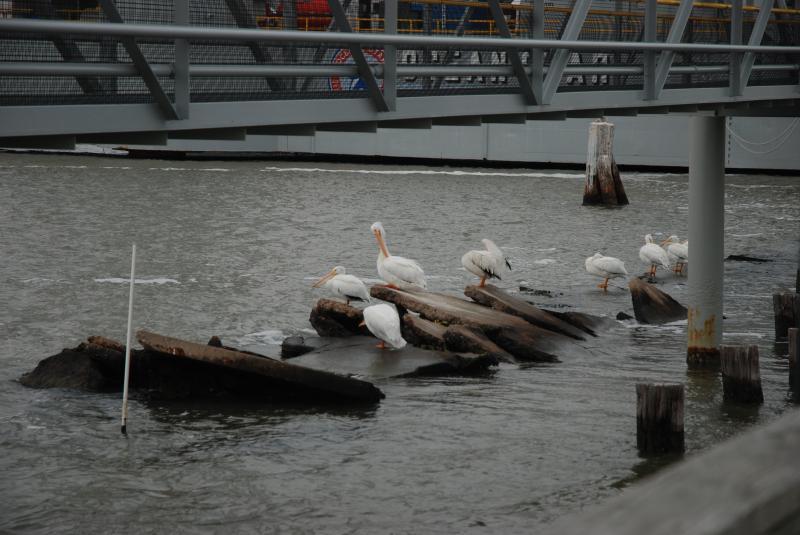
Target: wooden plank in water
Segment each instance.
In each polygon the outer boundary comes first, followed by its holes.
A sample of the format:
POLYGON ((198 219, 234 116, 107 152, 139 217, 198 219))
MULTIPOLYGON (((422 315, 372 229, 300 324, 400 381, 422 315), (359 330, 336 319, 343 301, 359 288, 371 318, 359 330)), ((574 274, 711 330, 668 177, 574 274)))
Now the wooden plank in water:
POLYGON ((218 347, 199 344, 144 331, 137 331, 137 338, 140 344, 149 350, 168 355, 212 364, 223 367, 264 376, 291 383, 339 397, 362 402, 377 402, 385 396, 377 387, 368 382, 317 369, 306 368, 292 363, 218 347))

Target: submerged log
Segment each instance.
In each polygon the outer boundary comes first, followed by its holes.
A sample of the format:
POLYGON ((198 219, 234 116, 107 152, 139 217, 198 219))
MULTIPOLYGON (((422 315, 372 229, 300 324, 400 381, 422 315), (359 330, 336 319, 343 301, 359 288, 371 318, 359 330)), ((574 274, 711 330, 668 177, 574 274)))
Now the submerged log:
POLYGON ((594 121, 590 124, 586 166, 586 179, 583 200, 583 205, 606 205, 613 206, 629 204, 620 176, 618 167, 613 156, 613 138, 614 124, 604 118, 594 121))
POLYGON ((667 323, 687 318, 687 309, 667 294, 654 286, 635 277, 629 280, 629 286, 636 320, 642 323, 655 324, 667 323))
POLYGON ((328 299, 320 299, 312 309, 309 320, 311 324, 321 337, 340 337, 356 335, 371 335, 365 327, 358 326, 363 320, 363 314, 361 310, 341 302, 328 299))
POLYGON ((381 391, 368 382, 323 371, 306 368, 278 360, 237 351, 198 344, 143 331, 139 331, 136 336, 140 344, 149 350, 162 354, 212 365, 220 368, 233 370, 281 381, 316 392, 324 396, 362 402, 376 402, 384 397, 381 391))
POLYGON ((406 309, 418 313, 423 319, 447 325, 462 325, 481 332, 490 340, 519 360, 528 361, 555 361, 558 350, 567 346, 574 350, 574 341, 564 335, 537 327, 518 317, 491 309, 470 301, 447 295, 417 290, 399 290, 381 286, 373 286, 370 293, 375 298, 394 303, 406 309))
POLYGON ((464 291, 465 295, 480 304, 505 313, 519 317, 536 326, 568 336, 578 340, 585 340, 585 331, 581 331, 571 324, 566 322, 547 311, 541 309, 523 300, 508 294, 493 285, 488 285, 481 287, 474 285, 466 286, 464 291))
POLYGON ((293 362, 305 368, 327 372, 335 372, 375 380, 402 377, 450 375, 467 375, 485 372, 488 368, 497 364, 497 360, 489 355, 480 355, 427 350, 409 345, 399 350, 378 349, 375 338, 359 337, 327 339, 318 349, 294 359, 293 362))

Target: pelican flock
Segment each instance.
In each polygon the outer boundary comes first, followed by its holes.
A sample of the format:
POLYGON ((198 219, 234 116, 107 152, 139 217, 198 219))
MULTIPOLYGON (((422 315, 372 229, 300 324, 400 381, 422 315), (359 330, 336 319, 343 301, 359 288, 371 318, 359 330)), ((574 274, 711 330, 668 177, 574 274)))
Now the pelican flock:
POLYGON ((466 270, 480 278, 479 286, 484 287, 487 279, 496 278, 500 281, 501 277, 500 274, 506 269, 511 270, 511 266, 502 250, 492 241, 488 239, 481 240, 486 250, 473 250, 469 251, 462 256, 461 261, 462 265, 466 270))
POLYGON ((598 252, 585 260, 585 268, 588 273, 604 278, 604 281, 597 286, 607 292, 609 280, 615 278, 626 277, 628 274, 624 266, 624 262, 617 258, 603 255, 598 252))
POLYGON ((312 285, 316 288, 323 287, 335 295, 344 298, 348 306, 352 300, 356 301, 369 302, 370 299, 368 291, 364 283, 358 278, 352 275, 347 274, 344 266, 336 266, 329 272, 312 285))
POLYGON ((689 254, 688 247, 688 240, 681 242, 676 235, 672 235, 661 243, 662 247, 666 246, 665 249, 670 262, 674 267, 674 272, 677 274, 683 274, 684 269, 688 261, 689 254))
POLYGON ((377 270, 380 276, 390 287, 402 289, 427 289, 425 274, 419 264, 414 260, 390 254, 385 241, 385 231, 381 222, 375 222, 370 228, 376 239, 379 249, 379 254, 377 260, 377 270))
POLYGON ((362 324, 365 325, 370 332, 381 341, 378 347, 382 349, 386 349, 386 344, 396 349, 402 349, 407 343, 403 338, 401 332, 399 315, 395 306, 387 304, 377 304, 366 307, 363 311, 364 320, 362 324))
POLYGON ((651 278, 655 276, 658 265, 661 266, 665 269, 670 269, 670 262, 667 253, 662 247, 655 243, 651 234, 647 234, 645 237, 645 245, 640 248, 639 256, 642 261, 650 266, 648 274, 651 278))

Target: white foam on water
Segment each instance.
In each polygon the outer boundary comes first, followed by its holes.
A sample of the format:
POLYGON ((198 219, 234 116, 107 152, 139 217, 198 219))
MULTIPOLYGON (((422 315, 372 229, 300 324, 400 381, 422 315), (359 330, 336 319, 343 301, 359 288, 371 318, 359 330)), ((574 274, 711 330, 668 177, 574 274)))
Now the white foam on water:
POLYGON ((732 337, 753 337, 761 339, 765 337, 764 333, 746 332, 723 332, 723 338, 732 337))
POLYGON ((273 329, 266 330, 254 333, 246 334, 243 338, 247 340, 265 344, 281 344, 286 337, 285 333, 281 330, 273 329))
POLYGON ((533 262, 533 264, 538 265, 548 265, 553 264, 557 262, 555 259, 551 259, 547 258, 546 259, 538 260, 533 262))
MULTIPOLYGON (((136 278, 134 282, 137 284, 180 284, 180 282, 174 279, 161 277, 163 278, 142 279, 136 278)), ((124 284, 130 284, 130 278, 113 278, 104 278, 94 279, 95 282, 101 283, 124 284)))
POLYGON ((584 174, 564 173, 522 172, 517 173, 505 172, 473 171, 467 171, 455 170, 449 171, 421 169, 417 170, 408 170, 346 169, 311 168, 266 167, 261 169, 263 171, 286 172, 308 172, 331 173, 362 174, 391 175, 432 175, 465 176, 508 177, 547 178, 584 178, 584 174))

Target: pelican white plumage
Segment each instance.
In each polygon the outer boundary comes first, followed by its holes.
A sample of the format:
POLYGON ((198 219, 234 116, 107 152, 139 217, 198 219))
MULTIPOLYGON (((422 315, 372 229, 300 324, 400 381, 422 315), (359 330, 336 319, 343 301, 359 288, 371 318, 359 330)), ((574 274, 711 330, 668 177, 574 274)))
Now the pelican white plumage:
POLYGON ((335 295, 344 298, 349 306, 351 300, 361 301, 366 302, 370 301, 369 293, 364 283, 358 278, 352 275, 346 274, 346 269, 342 266, 336 266, 316 282, 312 287, 324 287, 335 295))
POLYGON ((420 266, 416 261, 406 258, 398 256, 394 256, 390 254, 385 242, 385 232, 381 222, 376 222, 371 226, 371 230, 377 241, 379 248, 379 254, 377 260, 377 270, 380 276, 390 287, 401 288, 426 288, 426 280, 424 272, 420 266))
POLYGON ((662 247, 655 243, 651 234, 647 234, 645 237, 646 244, 640 248, 639 255, 640 259, 650 266, 648 273, 649 277, 655 277, 656 270, 659 265, 666 269, 670 269, 670 262, 667 253, 662 247))
POLYGON ((607 292, 608 283, 610 279, 617 278, 626 277, 628 274, 624 266, 624 262, 617 258, 603 255, 598 252, 585 260, 585 268, 588 273, 604 278, 604 282, 597 286, 607 292))
POLYGON ((381 341, 378 347, 385 350, 387 342, 392 347, 396 349, 402 349, 407 343, 403 338, 401 332, 399 315, 395 306, 387 304, 377 304, 366 307, 363 311, 364 323, 371 333, 381 341))
POLYGON ((682 274, 686 265, 688 262, 689 251, 688 250, 688 240, 681 242, 676 235, 672 235, 660 244, 666 250, 670 263, 674 265, 674 272, 677 274, 682 274))
POLYGON ((493 242, 488 239, 482 239, 481 241, 487 250, 471 250, 464 254, 461 259, 461 263, 467 271, 474 274, 480 278, 480 287, 484 287, 487 279, 496 278, 500 280, 501 278, 500 274, 506 269, 511 270, 511 266, 502 250, 493 242))

